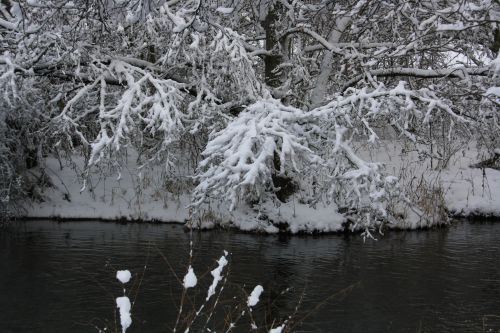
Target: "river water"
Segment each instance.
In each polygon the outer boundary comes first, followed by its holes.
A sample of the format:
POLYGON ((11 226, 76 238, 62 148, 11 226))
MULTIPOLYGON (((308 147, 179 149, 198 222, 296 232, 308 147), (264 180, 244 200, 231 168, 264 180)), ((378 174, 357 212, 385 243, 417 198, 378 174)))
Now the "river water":
MULTIPOLYGON (((260 303, 253 313, 254 322, 263 331, 287 319, 294 332, 490 332, 500 331, 500 223, 470 223, 460 222, 448 228, 426 231, 388 233, 376 241, 364 240, 358 235, 289 236, 281 235, 264 236, 223 231, 193 232, 193 266, 200 282, 188 295, 178 328, 184 328, 182 318, 188 318, 203 302, 212 279, 210 272, 225 249, 229 254, 229 275, 215 311, 207 327, 223 332, 226 317, 236 318, 249 293, 257 283, 265 287, 260 303)), ((182 289, 175 275, 182 279, 189 261, 189 234, 180 225, 90 222, 27 221, 14 223, 0 231, 0 333, 43 332, 98 332, 100 328, 113 332, 120 326, 116 322, 115 297, 123 295, 122 285, 114 278, 117 269, 129 269, 134 275, 125 292, 135 303, 132 310, 133 324, 127 332, 171 332, 176 320, 182 289)), ((248 314, 237 322, 234 332, 249 332, 248 314)), ((206 323, 205 309, 196 322, 206 323)))

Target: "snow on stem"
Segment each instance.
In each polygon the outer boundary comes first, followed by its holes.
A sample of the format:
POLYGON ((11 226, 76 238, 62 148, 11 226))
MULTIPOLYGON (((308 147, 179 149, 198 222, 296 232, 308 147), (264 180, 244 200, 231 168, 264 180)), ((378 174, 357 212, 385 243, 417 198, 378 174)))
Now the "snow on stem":
POLYGON ((123 284, 125 284, 129 282, 131 278, 131 274, 129 270, 124 270, 120 271, 117 271, 116 276, 117 279, 123 284))
MULTIPOLYGON (((125 333, 127 329, 131 326, 132 322, 131 315, 130 310, 131 312, 131 305, 130 301, 128 297, 124 295, 124 296, 116 298, 116 304, 120 314, 120 321, 122 329, 122 333, 125 333)), ((123 285, 129 282, 131 278, 131 274, 129 270, 121 270, 116 272, 116 277, 123 285)), ((124 293, 125 295, 125 288, 124 293)))
POLYGON ((131 304, 129 298, 126 296, 122 296, 124 297, 120 297, 116 298, 116 303, 120 313, 120 321, 122 328, 122 333, 125 333, 127 329, 131 326, 132 322, 130 310, 131 310, 131 304))
POLYGON ((183 280, 183 287, 186 289, 195 287, 197 283, 197 278, 191 265, 188 267, 188 271, 183 280))
POLYGON ((210 287, 209 288, 206 300, 207 301, 214 295, 218 284, 222 279, 223 277, 222 273, 224 268, 228 263, 226 257, 228 254, 225 250, 224 252, 225 254, 217 261, 218 265, 215 269, 211 271, 211 275, 213 276, 213 281, 210 287))
POLYGON ((260 296, 264 290, 262 286, 261 285, 257 285, 253 290, 248 298, 247 303, 248 307, 254 307, 259 301, 260 296))
POLYGON ((284 328, 285 328, 285 324, 283 324, 275 328, 273 328, 268 332, 271 333, 282 333, 284 328))
MULTIPOLYGON (((217 287, 219 283, 224 277, 222 273, 224 268, 228 263, 227 257, 229 252, 224 251, 224 255, 220 257, 217 263, 217 267, 210 272, 213 277, 213 281, 208 290, 207 295, 205 301, 199 308, 195 313, 193 317, 186 327, 184 333, 188 333, 191 327, 205 307, 208 302, 216 292, 217 287)), ((210 320, 212 316, 214 310, 217 305, 219 297, 218 297, 217 297, 214 304, 213 309, 209 314, 203 330, 204 331, 210 320)), ((224 287, 222 286, 219 291, 219 296, 222 291, 224 287)), ((189 275, 189 268, 188 273, 189 275)))

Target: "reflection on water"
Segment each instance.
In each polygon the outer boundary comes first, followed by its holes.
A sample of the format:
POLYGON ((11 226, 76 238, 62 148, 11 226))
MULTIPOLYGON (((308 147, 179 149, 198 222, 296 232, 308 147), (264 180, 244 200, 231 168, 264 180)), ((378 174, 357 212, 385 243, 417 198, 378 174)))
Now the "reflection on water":
MULTIPOLYGON (((264 285, 258 318, 263 326, 270 326, 273 318, 283 320, 293 313, 300 302, 300 307, 294 318, 299 332, 480 332, 500 329, 500 224, 474 224, 460 223, 450 228, 418 232, 393 232, 376 241, 363 242, 360 237, 331 235, 315 237, 262 236, 214 231, 194 234, 194 268, 206 287, 211 275, 200 276, 211 270, 224 249, 231 253, 230 279, 215 321, 223 325, 222 318, 235 302, 232 298, 243 299, 241 287, 249 293, 256 284, 264 285)), ((133 311, 133 324, 128 332, 168 332, 175 321, 180 291, 179 284, 169 266, 182 278, 188 259, 189 234, 180 226, 145 224, 123 224, 92 222, 73 222, 31 221, 14 223, 7 229, 0 230, 0 332, 97 332, 97 328, 115 328, 115 297, 121 295, 121 287, 114 277, 116 270, 126 268, 137 274, 129 288, 129 296, 137 301, 133 311), (144 277, 139 287, 139 276, 144 271, 144 277), (167 264, 159 253, 167 257, 167 264)), ((207 296, 205 288, 190 296, 194 303, 199 304, 207 296)), ((248 332, 246 325, 234 332, 248 332)))

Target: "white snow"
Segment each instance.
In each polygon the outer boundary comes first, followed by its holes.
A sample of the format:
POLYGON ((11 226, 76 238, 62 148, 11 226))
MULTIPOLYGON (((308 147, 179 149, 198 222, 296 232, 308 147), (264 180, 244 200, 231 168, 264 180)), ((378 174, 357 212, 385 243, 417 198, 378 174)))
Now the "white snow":
POLYGON ((222 219, 222 225, 232 226, 244 231, 256 231, 268 233, 276 233, 280 231, 274 224, 278 224, 287 225, 287 231, 293 234, 304 232, 308 233, 317 232, 340 232, 343 228, 342 224, 346 221, 344 216, 337 211, 337 207, 334 205, 326 206, 328 205, 319 204, 314 208, 306 204, 301 203, 293 199, 288 202, 284 203, 277 207, 272 203, 268 202, 261 205, 258 212, 253 209, 241 207, 232 212, 226 212, 222 219), (267 216, 267 220, 260 220, 258 216, 259 213, 267 216), (273 224, 267 222, 272 220, 273 224))
POLYGON ((488 168, 484 169, 471 168, 457 170, 457 175, 447 173, 442 176, 442 182, 447 192, 445 197, 447 209, 454 215, 466 217, 471 216, 500 216, 500 171, 488 168))
POLYGON ((116 298, 116 303, 120 313, 120 321, 122 328, 122 333, 125 333, 127 329, 131 326, 132 322, 130 311, 131 309, 131 304, 129 298, 125 296, 121 297, 116 298))
POLYGON ((490 95, 493 95, 499 98, 500 98, 500 87, 491 87, 486 91, 485 95, 487 96, 490 95))
MULTIPOLYGON (((420 160, 417 152, 404 152, 404 145, 397 141, 390 142, 386 141, 381 144, 378 149, 371 149, 363 152, 364 157, 377 161, 383 161, 388 171, 395 175, 406 174, 408 184, 403 182, 407 186, 412 183, 411 191, 415 191, 415 185, 419 183, 421 179, 443 190, 444 203, 446 208, 452 216, 462 217, 481 216, 500 216, 500 171, 491 168, 479 169, 472 166, 485 158, 485 152, 480 150, 473 141, 452 156, 446 168, 442 170, 431 168, 429 159, 420 160)), ((430 226, 436 224, 443 223, 443 221, 424 221, 414 211, 408 210, 404 214, 408 214, 405 219, 392 227, 399 229, 413 229, 430 226)))
POLYGON ((87 183, 86 188, 82 191, 82 171, 84 167, 84 159, 75 156, 70 164, 63 160, 62 169, 57 159, 49 156, 45 161, 45 172, 52 185, 44 190, 44 202, 30 202, 22 216, 40 218, 85 219, 120 220, 137 220, 181 223, 189 219, 189 212, 186 208, 190 202, 190 198, 188 194, 175 195, 160 187, 163 182, 164 166, 159 166, 148 169, 142 168, 143 176, 141 180, 138 175, 140 166, 136 161, 137 154, 129 150, 127 160, 121 169, 115 171, 111 168, 97 169, 92 170, 90 174, 91 181, 87 183), (141 182, 151 186, 140 187, 141 182))
POLYGON ((188 271, 187 273, 184 277, 183 281, 183 285, 185 289, 191 288, 196 286, 197 282, 197 278, 191 265, 188 267, 188 271))
POLYGON ((253 290, 248 298, 247 303, 248 306, 251 307, 255 306, 259 301, 260 296, 264 290, 262 286, 261 285, 257 285, 253 290))
POLYGON ((131 278, 131 272, 128 270, 121 270, 116 272, 116 277, 122 284, 125 284, 129 282, 131 278))
POLYGON ((456 22, 458 23, 448 24, 438 24, 437 27, 437 31, 460 31, 465 29, 463 22, 456 22))
POLYGON ((234 8, 228 7, 218 7, 216 10, 216 11, 227 15, 227 14, 231 14, 233 12, 234 8))
POLYGON ((277 327, 270 330, 269 333, 282 333, 283 330, 285 326, 285 324, 282 325, 277 327))

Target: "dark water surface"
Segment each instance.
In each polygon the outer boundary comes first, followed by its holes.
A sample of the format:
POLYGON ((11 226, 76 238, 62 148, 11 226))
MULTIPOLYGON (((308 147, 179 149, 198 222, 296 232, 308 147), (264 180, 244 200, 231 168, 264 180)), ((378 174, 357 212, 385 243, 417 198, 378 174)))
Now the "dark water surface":
MULTIPOLYGON (((229 278, 210 326, 220 333, 224 324, 221 318, 245 299, 242 289, 249 293, 257 283, 265 289, 254 315, 260 327, 270 327, 272 318, 283 320, 293 314, 296 323, 304 318, 304 324, 296 327, 295 332, 487 332, 500 330, 500 223, 459 223, 449 228, 429 231, 389 233, 377 241, 363 241, 360 236, 329 235, 317 237, 262 236, 215 231, 194 234, 194 269, 202 283, 190 293, 190 302, 200 305, 206 296, 206 285, 211 282, 210 271, 225 249, 230 253, 229 278)), ((137 300, 133 309, 133 325, 127 332, 171 332, 177 313, 181 290, 172 270, 182 278, 188 262, 189 236, 181 226, 145 224, 121 224, 97 222, 74 222, 31 221, 17 222, 0 231, 0 333, 42 332, 55 333, 98 332, 98 328, 115 332, 115 298, 123 293, 114 276, 117 269, 130 269, 134 276, 127 287, 130 298, 137 300)), ((249 332, 248 326, 242 322, 233 332, 249 332)))

